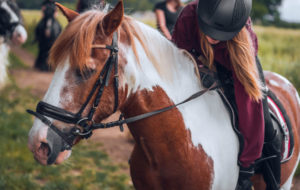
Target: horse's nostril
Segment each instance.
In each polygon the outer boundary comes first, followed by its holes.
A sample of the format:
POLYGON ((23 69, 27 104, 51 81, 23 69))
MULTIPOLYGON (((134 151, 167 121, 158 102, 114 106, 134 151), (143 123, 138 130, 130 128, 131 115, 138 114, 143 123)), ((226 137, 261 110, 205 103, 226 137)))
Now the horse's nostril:
POLYGON ((50 150, 50 146, 46 143, 42 142, 40 148, 41 151, 43 151, 43 154, 49 156, 51 152, 50 150))

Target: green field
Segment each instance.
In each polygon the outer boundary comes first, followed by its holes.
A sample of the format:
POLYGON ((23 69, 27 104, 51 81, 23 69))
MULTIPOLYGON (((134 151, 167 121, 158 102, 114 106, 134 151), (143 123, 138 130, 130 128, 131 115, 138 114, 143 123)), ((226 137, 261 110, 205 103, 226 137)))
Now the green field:
POLYGON ((292 82, 300 93, 300 47, 299 49, 300 43, 300 30, 282 29, 271 27, 264 27, 256 26, 255 30, 258 36, 259 42, 259 56, 265 70, 273 71, 278 73, 284 76, 292 82))
MULTIPOLYGON (((286 77, 295 85, 300 93, 300 47, 300 30, 284 29, 269 27, 255 26, 255 31, 257 34, 259 42, 259 56, 264 69, 271 71, 276 72, 286 77)), ((29 34, 29 38, 27 42, 24 46, 28 50, 36 55, 37 53, 37 46, 32 44, 34 37, 34 29, 37 23, 41 17, 40 11, 30 10, 24 10, 22 13, 25 19, 25 23, 29 34)), ((59 12, 58 19, 63 27, 67 25, 67 21, 65 17, 59 12)), ((153 27, 155 26, 155 22, 152 20, 143 20, 141 17, 141 20, 147 24, 153 27)))
MULTIPOLYGON (((38 98, 30 94, 30 89, 19 89, 13 81, 7 88, 1 91, 0 98, 0 165, 0 189, 9 190, 113 190, 126 190, 133 189, 129 176, 123 174, 122 169, 129 167, 126 165, 117 165, 112 162, 107 154, 103 151, 100 151, 102 144, 88 144, 84 141, 74 148, 72 157, 64 164, 60 166, 44 167, 37 164, 34 160, 26 145, 28 132, 32 124, 32 118, 24 112, 26 108, 34 108, 38 98)), ((264 69, 277 72, 288 78, 297 88, 300 92, 300 30, 289 30, 257 26, 254 28, 258 35, 259 41, 259 56, 263 65, 264 69)), ((33 32, 36 25, 41 16, 39 11, 23 11, 25 22, 29 35, 29 41, 23 46, 29 51, 36 55, 37 53, 37 46, 32 44, 33 40, 33 32)), ((24 68, 24 66, 15 55, 11 55, 12 68, 24 68)), ((59 15, 59 21, 64 27, 67 23, 66 19, 59 15)), ((153 21, 144 21, 154 26, 153 21)), ((300 175, 300 168, 298 172, 300 175)))

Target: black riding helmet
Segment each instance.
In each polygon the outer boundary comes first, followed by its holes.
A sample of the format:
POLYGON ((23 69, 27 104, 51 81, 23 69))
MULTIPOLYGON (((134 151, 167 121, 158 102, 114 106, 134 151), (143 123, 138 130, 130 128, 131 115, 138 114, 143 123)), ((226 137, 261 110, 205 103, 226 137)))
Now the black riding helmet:
POLYGON ((240 32, 245 25, 249 17, 251 11, 252 5, 252 0, 199 0, 197 8, 197 16, 200 29, 203 33, 212 38, 217 40, 224 41, 232 39, 236 34, 240 32))

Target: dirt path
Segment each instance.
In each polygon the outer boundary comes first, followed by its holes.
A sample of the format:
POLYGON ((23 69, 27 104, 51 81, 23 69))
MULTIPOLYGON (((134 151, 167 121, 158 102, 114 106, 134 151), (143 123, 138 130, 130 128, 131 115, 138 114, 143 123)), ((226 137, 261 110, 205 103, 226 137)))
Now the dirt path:
MULTIPOLYGON (((133 147, 133 142, 129 140, 128 135, 128 129, 126 128, 124 133, 121 133, 118 128, 111 128, 113 129, 98 130, 94 132, 94 134, 88 141, 101 143, 104 146, 100 147, 100 148, 105 150, 113 161, 118 164, 127 164, 133 147)), ((49 86, 52 78, 53 77, 53 73, 40 72, 36 70, 32 69, 19 69, 15 70, 10 71, 19 87, 24 88, 30 88, 33 94, 41 98, 43 97, 49 86)), ((11 49, 24 63, 32 68, 34 64, 34 56, 29 53, 18 47, 15 47, 11 49)), ((294 188, 291 190, 300 190, 300 177, 296 177, 294 181, 294 188)), ((105 121, 118 120, 118 113, 113 115, 105 121)), ((126 166, 123 171, 129 175, 129 170, 126 166)))

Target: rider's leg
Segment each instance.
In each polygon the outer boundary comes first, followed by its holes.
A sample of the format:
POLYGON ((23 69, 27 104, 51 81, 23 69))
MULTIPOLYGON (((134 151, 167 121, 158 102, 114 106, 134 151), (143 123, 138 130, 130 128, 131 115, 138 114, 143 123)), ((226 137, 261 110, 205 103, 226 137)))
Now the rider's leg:
MULTIPOLYGON (((243 151, 239 157, 240 172, 237 186, 237 190, 250 190, 252 186, 250 179, 251 176, 254 175, 254 164, 255 160, 261 157, 262 150, 263 146, 264 132, 264 125, 263 116, 262 103, 253 101, 251 99, 246 92, 242 84, 238 80, 235 75, 231 78, 233 78, 232 85, 228 84, 224 84, 225 80, 230 77, 226 76, 222 76, 227 73, 216 65, 217 67, 218 75, 221 82, 226 95, 229 100, 237 109, 239 119, 238 120, 238 126, 239 130, 243 137, 244 141, 243 151)), ((232 72, 229 73, 232 75, 232 72)))

